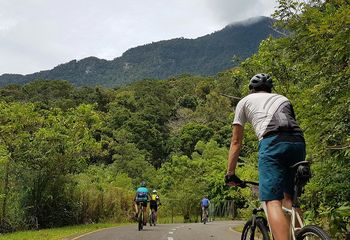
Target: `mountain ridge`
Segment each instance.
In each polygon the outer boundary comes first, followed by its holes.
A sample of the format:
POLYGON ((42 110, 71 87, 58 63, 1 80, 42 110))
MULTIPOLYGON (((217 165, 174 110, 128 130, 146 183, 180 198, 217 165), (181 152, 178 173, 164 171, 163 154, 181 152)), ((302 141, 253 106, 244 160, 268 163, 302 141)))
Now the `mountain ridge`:
POLYGON ((209 34, 192 39, 184 38, 176 38, 154 42, 131 48, 126 51, 119 57, 109 60, 102 59, 92 56, 79 60, 72 60, 66 63, 60 64, 49 70, 45 70, 26 75, 16 74, 6 74, 0 75, 0 86, 11 84, 23 84, 38 79, 63 80, 67 80, 78 86, 84 86, 101 85, 111 87, 115 87, 147 78, 150 79, 163 79, 186 73, 196 75, 210 76, 234 66, 232 59, 235 55, 243 59, 247 58, 256 52, 261 41, 271 35, 274 37, 280 36, 271 27, 273 20, 267 17, 256 17, 243 21, 230 24, 222 29, 209 34))

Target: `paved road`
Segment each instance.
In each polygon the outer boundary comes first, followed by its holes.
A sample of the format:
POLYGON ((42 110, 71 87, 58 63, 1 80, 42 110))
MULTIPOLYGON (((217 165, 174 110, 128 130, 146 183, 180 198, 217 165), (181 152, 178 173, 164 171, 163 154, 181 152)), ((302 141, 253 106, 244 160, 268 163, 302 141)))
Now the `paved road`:
POLYGON ((70 238, 70 240, 240 240, 240 234, 232 230, 232 227, 243 224, 242 222, 236 221, 235 222, 229 221, 218 221, 216 222, 210 222, 205 225, 201 223, 181 224, 162 224, 150 227, 148 224, 142 231, 138 231, 136 223, 131 225, 111 228, 106 229, 70 238))

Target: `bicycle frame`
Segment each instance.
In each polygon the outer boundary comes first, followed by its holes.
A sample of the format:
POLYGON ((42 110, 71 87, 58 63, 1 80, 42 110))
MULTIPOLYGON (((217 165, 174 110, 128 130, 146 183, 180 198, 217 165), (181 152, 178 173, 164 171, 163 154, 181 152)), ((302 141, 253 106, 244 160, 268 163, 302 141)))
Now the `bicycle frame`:
MULTIPOLYGON (((256 226, 256 220, 258 216, 256 215, 260 212, 264 212, 266 217, 267 215, 265 211, 263 206, 264 204, 265 203, 261 203, 260 207, 256 208, 253 209, 252 222, 252 226, 251 230, 254 234, 256 226)), ((270 230, 271 232, 271 229, 270 230)))
POLYGON ((140 203, 142 202, 138 202, 137 205, 137 210, 138 210, 137 214, 142 213, 140 212, 144 212, 144 208, 143 204, 140 203))
MULTIPOLYGON (((314 225, 310 225, 304 226, 302 218, 299 214, 298 210, 300 206, 299 199, 303 188, 307 182, 311 175, 307 160, 296 164, 290 167, 296 171, 294 187, 294 193, 292 197, 292 204, 291 208, 289 208, 282 206, 282 210, 289 218, 290 236, 292 240, 296 240, 296 234, 303 239, 309 239, 308 236, 315 236, 320 237, 320 239, 330 240, 329 236, 323 229, 319 227, 314 225)), ((270 239, 272 233, 268 218, 266 202, 261 202, 260 207, 253 209, 253 215, 251 220, 248 220, 244 226, 243 231, 242 239, 246 239, 248 233, 252 233, 250 239, 254 239, 255 231, 258 226, 260 233, 264 235, 264 239, 270 239), (257 215, 258 212, 265 212, 263 217, 257 215), (261 224, 261 220, 263 220, 264 225, 261 224)), ((252 186, 251 189, 254 194, 254 188, 252 187, 260 185, 256 182, 246 181, 242 181, 239 186, 245 188, 248 184, 252 186)))
MULTIPOLYGON (((290 228, 292 239, 292 240, 296 240, 295 233, 296 230, 300 230, 304 225, 302 220, 299 214, 293 206, 292 209, 289 209, 285 207, 282 207, 282 209, 286 214, 290 216, 290 228), (295 226, 297 226, 296 222, 297 223, 300 225, 297 227, 295 226)), ((267 222, 269 222, 268 217, 266 203, 264 202, 262 202, 260 206, 261 207, 255 208, 253 209, 252 222, 252 227, 251 231, 253 232, 255 231, 257 215, 260 212, 264 212, 264 216, 266 217, 267 222)), ((271 232, 270 224, 268 224, 269 230, 271 232)))
MULTIPOLYGON (((299 214, 296 209, 296 206, 292 206, 292 208, 291 209, 284 207, 282 207, 282 209, 286 214, 290 216, 290 233, 292 238, 290 239, 295 240, 296 240, 295 233, 298 229, 299 230, 304 227, 304 224, 299 214), (296 226, 299 225, 298 227, 296 226)), ((266 202, 262 202, 260 207, 256 209, 253 210, 253 222, 255 222, 256 215, 257 211, 262 211, 263 209, 266 218, 269 223, 267 211, 266 202)), ((268 225, 270 232, 272 232, 270 226, 270 224, 268 224, 268 225)))
POLYGON ((290 228, 292 239, 293 240, 297 239, 296 238, 295 235, 295 231, 300 229, 305 226, 304 225, 302 220, 299 214, 296 210, 295 207, 292 207, 292 209, 287 209, 289 208, 282 207, 282 210, 286 213, 291 217, 290 222, 290 228), (299 227, 296 227, 296 224, 298 221, 299 227))
POLYGON ((150 209, 149 213, 150 223, 151 224, 156 222, 156 213, 155 209, 150 209))

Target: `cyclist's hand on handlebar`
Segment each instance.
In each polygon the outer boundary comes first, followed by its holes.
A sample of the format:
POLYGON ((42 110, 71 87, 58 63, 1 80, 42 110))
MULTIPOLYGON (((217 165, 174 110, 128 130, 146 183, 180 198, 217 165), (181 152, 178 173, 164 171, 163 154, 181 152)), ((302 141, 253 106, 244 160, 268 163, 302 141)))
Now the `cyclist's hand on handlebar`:
POLYGON ((228 172, 225 176, 225 181, 226 185, 231 186, 238 186, 243 188, 246 187, 246 186, 245 182, 240 179, 239 177, 234 174, 229 174, 228 172))

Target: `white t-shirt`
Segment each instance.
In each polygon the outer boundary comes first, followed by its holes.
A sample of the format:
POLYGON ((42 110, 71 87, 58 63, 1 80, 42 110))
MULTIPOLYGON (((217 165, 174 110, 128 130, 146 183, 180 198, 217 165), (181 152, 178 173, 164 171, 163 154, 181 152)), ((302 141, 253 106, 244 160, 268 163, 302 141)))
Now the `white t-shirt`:
POLYGON ((261 92, 250 94, 240 100, 236 107, 235 112, 235 116, 233 124, 238 124, 244 127, 245 123, 249 122, 252 124, 256 134, 260 141, 265 134, 272 132, 302 132, 298 125, 295 119, 295 115, 291 104, 289 100, 285 97, 281 95, 271 93, 261 92))

